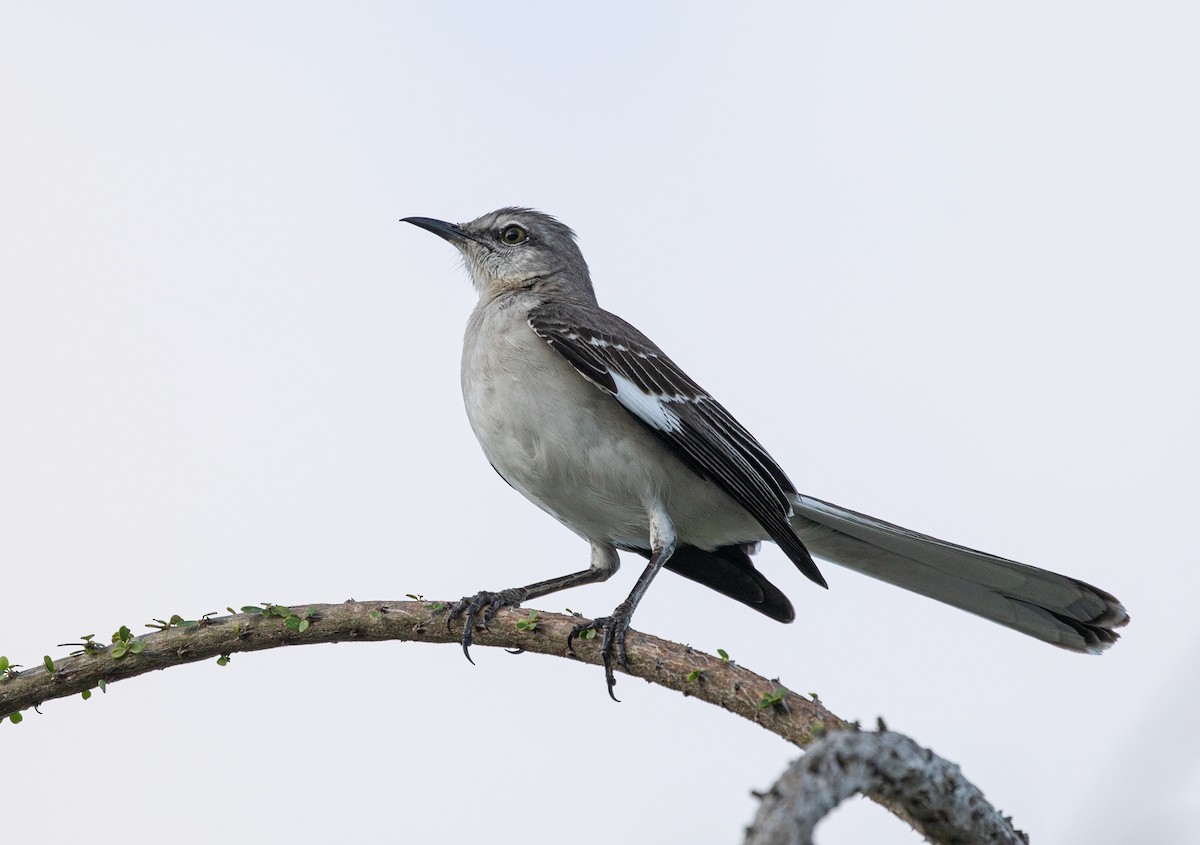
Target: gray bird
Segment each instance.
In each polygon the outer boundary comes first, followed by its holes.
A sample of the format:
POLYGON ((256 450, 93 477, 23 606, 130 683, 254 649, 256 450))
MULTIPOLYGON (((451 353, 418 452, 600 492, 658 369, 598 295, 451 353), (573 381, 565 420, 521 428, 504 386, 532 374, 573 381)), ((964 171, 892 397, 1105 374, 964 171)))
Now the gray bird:
POLYGON ((926 536, 800 493, 774 459, 738 421, 638 329, 598 306, 586 262, 569 227, 531 208, 503 208, 461 225, 418 216, 403 219, 445 239, 459 250, 480 298, 467 323, 460 374, 468 421, 489 461, 506 482, 592 545, 589 568, 525 586, 467 596, 450 609, 448 622, 463 619, 462 646, 468 657, 474 625, 487 623, 498 611, 570 587, 606 580, 619 569, 619 549, 650 558, 630 594, 609 616, 576 625, 567 644, 588 629, 599 632, 609 694, 615 685, 613 661, 627 669, 625 638, 631 616, 662 567, 711 588, 783 623, 795 619, 791 601, 756 569, 750 556, 764 539, 774 541, 806 577, 826 587, 813 555, 962 609, 1068 650, 1098 654, 1115 642, 1130 616, 1112 595, 1084 582, 926 536))

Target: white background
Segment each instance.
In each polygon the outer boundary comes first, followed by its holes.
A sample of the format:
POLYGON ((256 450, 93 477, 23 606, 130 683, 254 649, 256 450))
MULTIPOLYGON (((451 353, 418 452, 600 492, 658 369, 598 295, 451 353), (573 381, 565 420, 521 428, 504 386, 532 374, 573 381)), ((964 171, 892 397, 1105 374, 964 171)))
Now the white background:
MULTIPOLYGON (((639 325, 750 427, 804 491, 935 535, 1074 575, 1117 593, 1134 616, 1123 640, 1102 659, 1077 656, 828 565, 829 592, 814 588, 771 546, 757 560, 796 602, 799 620, 786 628, 668 573, 652 586, 635 627, 732 657, 865 723, 878 716, 953 760, 1039 843, 1189 842, 1200 823, 1196 518, 1200 139, 1197 7, 1188 3, 598 4, 588 11, 552 3, 4 4, 0 15, 0 653, 29 667, 79 635, 265 600, 291 604, 423 594, 441 599, 543 579, 586 564, 587 546, 506 487, 482 458, 460 410, 457 351, 473 293, 450 246, 397 220, 414 214, 462 221, 504 204, 535 205, 577 229, 603 305, 639 325)), ((756 807, 749 790, 768 786, 797 752, 770 734, 698 702, 625 678, 613 705, 595 667, 479 649, 474 668, 454 648, 386 644, 288 649, 186 667, 112 686, 106 696, 53 702, 0 731, 0 791, 5 842, 199 842, 234 832, 316 840, 735 842, 756 807)), ((818 830, 820 843, 920 841, 893 818, 859 799, 818 830)), ((601 616, 627 593, 641 564, 632 558, 617 579, 537 603, 601 616)))

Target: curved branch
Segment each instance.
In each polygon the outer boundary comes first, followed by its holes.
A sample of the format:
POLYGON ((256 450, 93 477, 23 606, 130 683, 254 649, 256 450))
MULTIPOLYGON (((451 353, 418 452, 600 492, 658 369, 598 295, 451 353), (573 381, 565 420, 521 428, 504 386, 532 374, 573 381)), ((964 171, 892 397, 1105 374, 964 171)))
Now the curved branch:
POLYGON ((859 792, 886 805, 898 805, 907 821, 930 841, 950 845, 1026 845, 1029 839, 988 803, 981 791, 963 776, 958 766, 934 754, 902 734, 888 732, 881 720, 878 732, 839 731, 812 742, 803 757, 795 761, 764 796, 753 825, 746 831, 745 845, 811 845, 814 827, 841 802, 859 792))
MULTIPOLYGON (((43 666, 0 674, 0 720, 53 699, 79 694, 99 686, 161 669, 238 653, 290 646, 357 641, 405 641, 458 644, 461 636, 446 625, 445 604, 433 602, 351 602, 272 609, 268 612, 235 614, 171 627, 126 640, 120 658, 112 646, 98 646, 53 662, 53 672, 43 666)), ((823 749, 874 735, 845 730, 854 727, 826 709, 820 702, 799 696, 733 663, 632 629, 627 635, 628 674, 699 699, 746 719, 805 749, 821 736, 823 749)), ((565 648, 567 635, 579 620, 573 616, 507 608, 499 612, 488 628, 477 627, 473 640, 476 646, 515 649, 602 665, 597 640, 577 640, 573 653, 565 648)), ((864 793, 935 842, 974 842, 982 839, 937 839, 920 802, 914 804, 899 793, 880 788, 864 793)), ((797 767, 812 768, 841 753, 835 750, 808 754, 784 776, 790 779, 797 767)), ((909 786, 927 793, 945 781, 912 780, 909 786)), ((770 794, 785 797, 797 791, 781 781, 770 794)), ((1019 842, 1011 837, 986 841, 1019 842)), ((786 841, 760 838, 754 842, 786 841)))
MULTIPOLYGON (((444 604, 432 602, 351 602, 292 607, 289 611, 310 621, 305 632, 290 629, 282 616, 243 612, 145 634, 130 641, 139 645, 116 660, 112 647, 98 646, 91 651, 54 661, 54 673, 41 666, 0 677, 0 719, 47 701, 82 693, 93 688, 157 670, 241 652, 322 643, 389 640, 457 644, 462 636, 447 627, 444 604)), ((747 719, 803 748, 821 731, 847 725, 819 703, 786 691, 777 684, 729 662, 672 642, 630 630, 626 641, 631 675, 708 702, 747 719), (773 703, 760 707, 765 698, 773 703)), ((472 639, 476 646, 501 647, 601 664, 598 640, 577 640, 573 653, 566 650, 567 635, 579 619, 572 616, 525 610, 502 609, 487 629, 478 628, 472 639), (520 631, 516 622, 529 619, 536 612, 536 626, 520 631)))

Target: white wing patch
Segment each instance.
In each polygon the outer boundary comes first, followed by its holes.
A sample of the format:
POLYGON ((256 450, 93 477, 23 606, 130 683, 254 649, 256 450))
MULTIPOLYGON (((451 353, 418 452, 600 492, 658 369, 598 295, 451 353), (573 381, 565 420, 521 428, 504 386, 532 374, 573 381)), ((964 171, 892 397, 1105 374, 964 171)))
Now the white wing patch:
POLYGON ((609 369, 608 373, 617 389, 616 397, 620 404, 648 425, 658 430, 678 432, 682 429, 680 418, 669 406, 672 402, 686 399, 682 396, 670 397, 648 394, 619 372, 609 369))

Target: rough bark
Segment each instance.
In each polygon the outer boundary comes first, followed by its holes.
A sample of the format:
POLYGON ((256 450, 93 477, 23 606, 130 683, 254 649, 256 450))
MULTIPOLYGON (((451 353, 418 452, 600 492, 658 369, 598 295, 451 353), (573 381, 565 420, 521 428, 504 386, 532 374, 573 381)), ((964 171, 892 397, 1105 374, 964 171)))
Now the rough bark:
MULTIPOLYGON (((763 727, 803 749, 821 737, 821 748, 834 749, 803 757, 769 793, 753 829, 755 836, 793 837, 746 840, 754 843, 803 842, 793 831, 811 830, 819 815, 806 829, 787 819, 800 811, 782 800, 793 795, 817 795, 815 806, 829 809, 853 791, 860 790, 937 843, 1022 842, 1012 828, 950 764, 928 770, 898 768, 905 761, 929 754, 908 741, 916 751, 877 750, 881 763, 847 757, 842 743, 864 743, 875 734, 861 734, 818 702, 796 694, 727 660, 632 630, 626 640, 631 675, 713 704, 763 727), (928 798, 950 787, 974 790, 967 821, 978 820, 980 833, 975 838, 939 833, 958 829, 938 823, 945 809, 928 798), (840 765, 842 760, 855 760, 853 778, 801 787, 806 771, 840 765), (882 772, 885 781, 870 781, 871 771, 882 772), (987 838, 993 828, 1009 833, 987 838)), ((157 670, 244 652, 291 646, 356 641, 405 641, 459 644, 462 625, 447 626, 445 603, 421 601, 351 602, 270 608, 261 613, 240 613, 176 625, 126 640, 122 657, 114 646, 98 644, 73 655, 52 660, 52 670, 43 665, 0 674, 0 720, 44 703, 157 670)), ((473 644, 576 659, 601 666, 598 640, 577 640, 573 653, 566 648, 567 635, 579 620, 576 616, 504 608, 487 628, 477 627, 473 644)))
MULTIPOLYGON (((98 646, 94 651, 54 660, 54 673, 30 660, 34 667, 0 678, 0 719, 45 702, 95 689, 101 680, 112 683, 152 671, 237 653, 289 646, 356 641, 410 641, 430 643, 459 643, 462 624, 447 627, 445 605, 437 602, 348 602, 337 604, 299 605, 289 609, 299 617, 308 616, 309 625, 303 633, 289 628, 283 616, 244 612, 134 637, 142 651, 114 659, 112 646, 98 646)), ((847 724, 816 701, 785 691, 777 704, 761 707, 759 702, 777 692, 779 685, 730 662, 632 629, 626 636, 631 675, 706 701, 747 719, 803 748, 811 742, 815 732, 847 724)), ((601 664, 597 639, 576 641, 573 655, 565 647, 569 630, 580 621, 576 617, 539 611, 503 609, 486 629, 478 628, 473 637, 475 646, 514 649, 601 664), (536 626, 531 630, 518 630, 517 622, 528 619, 536 612, 536 626)))
POLYGON ((878 732, 843 730, 828 734, 810 744, 804 756, 793 763, 767 793, 761 795, 762 803, 744 841, 746 845, 811 845, 815 826, 842 801, 858 793, 890 806, 930 841, 947 845, 1025 845, 1029 840, 985 800, 983 793, 963 776, 958 766, 934 754, 900 733, 887 732, 881 721, 878 732))

